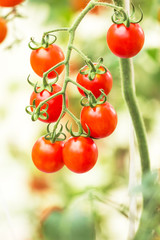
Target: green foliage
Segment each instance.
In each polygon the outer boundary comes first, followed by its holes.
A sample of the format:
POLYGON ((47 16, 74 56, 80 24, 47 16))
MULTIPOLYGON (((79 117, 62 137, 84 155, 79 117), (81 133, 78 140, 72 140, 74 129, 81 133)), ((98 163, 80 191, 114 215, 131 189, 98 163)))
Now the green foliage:
POLYGON ((51 213, 44 223, 43 226, 43 233, 45 237, 45 240, 67 240, 65 239, 72 240, 95 240, 95 225, 92 214, 87 212, 82 211, 79 209, 72 208, 65 212, 59 212, 55 211, 51 213))
POLYGON ((39 4, 48 5, 49 9, 48 7, 49 12, 48 16, 46 20, 46 22, 53 22, 53 21, 63 25, 64 23, 65 25, 65 26, 70 22, 73 12, 71 9, 69 2, 70 1, 64 0, 44 0, 30 0, 30 2, 32 2, 39 5, 39 4))
POLYGON ((64 217, 62 225, 64 226, 63 231, 64 231, 63 238, 64 240, 66 239, 75 240, 95 240, 95 228, 92 216, 91 215, 91 214, 86 213, 74 208, 75 209, 70 210, 64 217))
POLYGON ((148 0, 150 1, 142 0, 133 0, 132 3, 133 1, 133 5, 134 3, 137 8, 140 4, 141 9, 142 8, 145 15, 150 13, 151 9, 152 9, 153 5, 155 2, 155 0, 148 0))
POLYGON ((149 174, 148 172, 144 178, 141 185, 135 189, 135 193, 138 194, 136 193, 142 192, 145 200, 144 203, 145 209, 142 215, 141 219, 141 223, 143 223, 139 229, 138 233, 135 239, 136 240, 138 240, 139 235, 141 240, 152 240, 155 233, 158 233, 159 229, 160 217, 159 213, 160 193, 159 189, 160 189, 159 183, 157 182, 158 178, 157 174, 155 173, 149 174), (153 233, 150 235, 148 234, 153 233))

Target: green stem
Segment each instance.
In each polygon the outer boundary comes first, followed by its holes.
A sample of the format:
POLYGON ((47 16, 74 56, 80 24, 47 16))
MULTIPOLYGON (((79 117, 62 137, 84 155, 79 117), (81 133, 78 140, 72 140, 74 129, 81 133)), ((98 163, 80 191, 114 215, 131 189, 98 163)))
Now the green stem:
POLYGON ((75 122, 79 125, 80 124, 80 120, 68 109, 66 109, 66 111, 72 118, 72 120, 73 118, 75 122))
POLYGON ((65 31, 63 32, 70 30, 67 28, 59 28, 49 31, 46 32, 42 35, 44 36, 55 32, 59 32, 62 31, 60 32, 65 31))
POLYGON ((122 7, 124 7, 124 0, 114 0, 112 1, 116 4, 115 5, 122 7))
MULTIPOLYGON (((122 90, 126 104, 127 104, 132 120, 138 144, 138 148, 139 150, 141 163, 142 177, 142 183, 144 179, 144 178, 147 173, 151 172, 150 165, 150 160, 148 147, 145 128, 142 116, 141 115, 137 101, 134 89, 133 80, 133 72, 132 64, 133 64, 131 59, 120 59, 121 72, 122 78, 122 90)), ((143 192, 143 205, 142 214, 140 222, 139 228, 134 238, 134 240, 138 240, 142 239, 144 232, 147 232, 147 236, 145 233, 145 240, 147 240, 151 239, 151 233, 150 229, 149 231, 144 228, 146 219, 145 216, 145 211, 147 211, 147 205, 148 201, 143 192)), ((114 3, 118 5, 119 6, 125 6, 125 4, 124 0, 114 0, 114 3)))
POLYGON ((78 127, 78 130, 75 134, 72 130, 72 123, 70 129, 70 131, 67 126, 68 122, 67 121, 66 127, 69 131, 71 135, 75 137, 82 136, 88 137, 90 133, 89 131, 89 134, 85 134, 85 132, 83 135, 83 129, 81 123, 81 122, 67 107, 66 111, 72 118, 76 123, 78 127))
POLYGON ((76 51, 86 62, 89 66, 90 65, 94 72, 96 72, 96 69, 91 59, 85 55, 82 51, 76 48, 75 46, 71 45, 70 47, 76 51))
POLYGON ((132 120, 136 135, 140 154, 142 172, 143 178, 146 173, 150 171, 150 160, 149 155, 145 129, 141 114, 139 110, 139 107, 136 98, 135 93, 133 88, 132 77, 131 60, 129 59, 120 59, 121 70, 122 74, 122 89, 126 103, 128 107, 132 120))
MULTIPOLYGON (((63 103, 62 112, 68 112, 77 123, 79 124, 79 120, 66 108, 66 100, 65 102, 66 96, 66 92, 67 84, 69 81, 69 63, 71 55, 72 49, 73 44, 75 36, 75 32, 80 23, 86 14, 93 8, 94 8, 94 5, 91 1, 87 6, 81 13, 72 25, 69 30, 69 41, 68 45, 67 50, 65 61, 58 64, 44 73, 44 77, 48 75, 48 73, 49 73, 57 67, 63 64, 65 64, 66 68, 66 71, 64 84, 62 89, 61 94, 63 94, 63 103)), ((64 114, 61 114, 58 120, 58 122, 60 121, 63 115, 64 114)), ((52 99, 53 97, 54 96, 50 97, 52 99)))
MULTIPOLYGON (((137 139, 140 156, 142 173, 142 183, 147 173, 151 172, 150 167, 150 160, 147 142, 146 133, 143 120, 140 112, 138 104, 136 98, 134 88, 132 81, 131 59, 120 59, 121 70, 122 74, 122 89, 126 103, 128 107, 132 120, 137 139)), ((143 205, 142 214, 140 222, 139 228, 134 239, 135 240, 141 240, 139 239, 145 240, 143 239, 148 240, 152 239, 151 237, 151 233, 152 229, 145 229, 146 213, 148 206, 148 199, 143 193, 143 205), (144 234, 146 238, 142 238, 144 234)))
POLYGON ((58 92, 48 98, 44 100, 38 105, 37 110, 38 112, 42 106, 50 100, 60 95, 63 95, 64 93, 62 90, 58 92))
MULTIPOLYGON (((76 30, 83 19, 87 13, 91 10, 96 6, 102 6, 109 7, 113 8, 117 10, 122 10, 123 12, 123 8, 115 6, 115 5, 107 3, 101 3, 97 1, 99 0, 91 0, 88 4, 83 10, 74 22, 70 28, 60 28, 46 32, 45 32, 43 36, 47 35, 48 34, 60 31, 68 31, 69 33, 69 41, 68 43, 66 56, 65 60, 57 64, 51 68, 43 74, 43 84, 45 85, 47 84, 47 80, 46 80, 49 73, 58 67, 64 64, 66 68, 65 79, 64 84, 61 91, 53 95, 39 104, 38 108, 37 106, 37 111, 48 101, 61 94, 63 95, 63 101, 62 112, 57 122, 59 123, 63 115, 66 111, 71 115, 72 113, 67 109, 66 104, 66 90, 68 82, 72 82, 73 84, 73 81, 69 79, 69 65, 72 49, 76 50, 82 57, 88 61, 88 62, 93 68, 94 70, 94 66, 91 60, 87 57, 80 51, 73 46, 75 35, 76 30)), ((91 92, 87 90, 80 85, 76 84, 79 87, 85 92, 87 92, 89 95, 90 93, 91 92)), ((77 120, 74 115, 72 117, 74 118, 77 123, 77 120)), ((58 125, 57 123, 56 126, 58 125)))
POLYGON ((76 51, 86 62, 91 60, 91 59, 87 57, 84 53, 73 45, 69 46, 76 51))
MULTIPOLYGON (((124 9, 123 8, 119 3, 119 5, 117 4, 115 5, 104 2, 94 2, 93 0, 94 5, 97 6, 101 6, 114 8, 114 9, 119 11, 124 9)), ((122 2, 122 0, 121 1, 119 0, 119 2, 122 2)))
POLYGON ((92 91, 88 90, 84 87, 78 83, 70 79, 68 79, 68 82, 70 82, 75 85, 82 90, 88 95, 92 94, 91 93, 91 92, 92 91))
POLYGON ((66 63, 64 62, 66 61, 63 61, 59 63, 54 66, 47 71, 43 73, 43 78, 46 78, 50 72, 51 72, 58 67, 66 63))

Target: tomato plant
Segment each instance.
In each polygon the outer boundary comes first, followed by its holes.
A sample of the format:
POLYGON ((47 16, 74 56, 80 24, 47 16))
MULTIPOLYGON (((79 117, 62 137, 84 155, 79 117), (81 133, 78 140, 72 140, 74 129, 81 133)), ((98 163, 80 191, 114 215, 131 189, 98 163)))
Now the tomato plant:
MULTIPOLYGON (((92 92, 96 98, 100 96, 101 94, 100 89, 103 89, 105 94, 108 95, 111 90, 113 81, 112 76, 109 70, 108 70, 105 72, 105 70, 103 66, 101 66, 97 69, 104 72, 103 74, 98 74, 98 72, 92 80, 89 79, 88 74, 82 74, 82 72, 85 72, 89 68, 88 66, 84 66, 84 68, 78 74, 76 80, 79 84, 92 92)), ((78 89, 81 94, 81 95, 85 96, 85 94, 83 90, 79 88, 78 89)))
POLYGON ((79 136, 81 137, 72 137, 67 140, 64 145, 63 152, 63 160, 65 165, 72 171, 76 173, 84 173, 88 171, 93 168, 94 165, 96 164, 98 156, 98 150, 96 145, 92 139, 91 138, 83 137, 79 136))
POLYGON ((0 19, 0 43, 2 43, 6 37, 8 29, 7 31, 7 25, 5 19, 1 18, 0 19))
POLYGON ((110 49, 115 55, 121 58, 130 58, 138 54, 139 52, 142 48, 144 44, 144 40, 145 38, 143 30, 139 24, 137 23, 130 23, 130 25, 131 26, 127 27, 123 24, 112 24, 107 33, 107 42, 110 49))
POLYGON ((63 141, 51 143, 50 141, 45 139, 44 137, 40 137, 36 142, 33 147, 32 152, 32 158, 33 162, 37 168, 41 171, 48 173, 52 173, 57 171, 61 169, 64 165, 62 155, 63 144, 64 145, 63 141))
MULTIPOLYGON (((47 48, 42 47, 38 48, 40 49, 32 50, 30 58, 30 61, 32 68, 36 74, 40 76, 41 77, 43 77, 43 73, 47 71, 58 63, 64 60, 64 54, 62 50, 59 46, 55 44, 52 44, 47 47, 47 48)), ((65 65, 61 65, 55 69, 55 71, 53 71, 48 74, 48 78, 51 79, 56 77, 57 76, 55 72, 56 71, 59 75, 63 70, 65 65)))
MULTIPOLYGON (((142 29, 138 23, 142 20, 143 16, 142 11, 140 20, 135 20, 135 8, 132 3, 132 10, 130 15, 128 0, 124 5, 124 0, 114 0, 115 4, 111 4, 95 0, 91 0, 70 27, 59 28, 43 33, 41 43, 36 43, 32 38, 29 45, 32 50, 31 57, 31 65, 34 71, 41 77, 43 77, 42 82, 34 84, 27 79, 34 89, 33 97, 31 97, 31 106, 26 107, 27 114, 30 114, 33 121, 39 119, 49 123, 57 121, 50 132, 50 123, 47 127, 47 134, 36 142, 32 151, 32 158, 34 163, 41 171, 52 172, 59 170, 64 164, 72 171, 76 173, 84 173, 93 168, 97 161, 98 155, 98 149, 92 138, 103 138, 109 136, 115 129, 117 125, 117 114, 111 104, 107 102, 106 95, 110 92, 112 85, 112 77, 103 76, 110 71, 104 71, 100 60, 96 67, 90 58, 75 46, 74 41, 77 28, 87 13, 98 6, 110 7, 114 9, 114 13, 112 17, 113 24, 109 29, 107 35, 107 42, 109 47, 114 54, 125 59, 120 59, 120 64, 122 80, 122 88, 125 100, 133 123, 141 160, 142 180, 142 185, 148 188, 151 185, 148 180, 144 182, 145 177, 151 174, 150 161, 146 135, 144 126, 136 99, 134 84, 133 62, 129 58, 134 56, 142 49, 144 42, 144 34, 142 29), (72 83, 77 87, 83 96, 85 92, 85 97, 80 100, 82 107, 80 120, 67 108, 66 97, 66 92, 67 86, 72 83), (73 50, 77 52, 83 59, 89 67, 89 71, 81 71, 76 81, 73 81, 70 75, 70 62, 73 50), (60 51, 58 45, 58 58, 55 54, 54 48, 57 37, 55 36, 54 43, 49 41, 50 36, 57 32, 65 32, 69 35, 69 39, 67 48, 65 62, 64 59, 64 54, 59 54, 60 51), (72 125, 69 127, 66 122, 66 129, 72 137, 63 143, 66 138, 66 134, 64 133, 62 123, 58 131, 59 124, 65 112, 74 120, 78 127, 76 132, 72 132, 72 125), (64 83, 62 88, 51 87, 53 83, 49 83, 47 78, 55 78, 54 83, 58 81, 58 76, 62 71, 65 65, 66 70, 64 83), (45 120, 43 114, 49 117, 45 120), (33 112, 27 109, 32 107, 33 112), (104 85, 109 81, 108 86, 104 85), (61 95, 57 97, 57 92, 61 95), (34 49, 31 44, 35 45, 34 49), (58 97, 59 101, 55 102, 58 97), (51 102, 54 103, 51 107, 51 102)), ((148 209, 148 197, 141 187, 142 199, 142 217, 139 222, 139 228, 135 236, 131 236, 132 239, 141 239, 142 234, 146 240, 148 236, 153 237, 159 223, 157 216, 155 218, 157 222, 144 231, 144 222, 146 213, 151 218, 154 216, 159 206, 159 201, 155 200, 153 206, 148 213, 143 211, 148 209)), ((130 219, 129 211, 125 212, 116 204, 117 210, 130 219)), ((106 199, 104 201, 98 197, 94 199, 107 203, 111 202, 106 199)), ((157 177, 156 175, 152 181, 152 187, 157 177)), ((85 1, 75 1, 80 4, 85 1)), ((64 238, 69 239, 71 235, 67 238, 65 234, 64 238)))
POLYGON ((87 125, 90 130, 90 136, 94 138, 103 138, 108 136, 115 130, 117 123, 117 116, 116 112, 110 103, 106 102, 105 103, 97 105, 96 107, 92 108, 90 106, 86 107, 83 107, 81 111, 81 123, 85 131, 88 132, 87 125))
MULTIPOLYGON (((47 100, 48 108, 47 112, 49 116, 48 119, 45 120, 40 118, 38 119, 40 120, 47 123, 51 123, 57 121, 61 113, 62 109, 62 104, 63 100, 62 95, 59 95, 54 98, 53 98, 48 101, 47 100)), ((62 88, 57 84, 52 84, 53 90, 54 91, 50 92, 47 90, 43 90, 43 91, 39 93, 33 92, 31 95, 30 100, 30 104, 33 105, 33 101, 35 100, 35 103, 36 107, 43 101, 52 96, 56 93, 62 90, 62 88)), ((44 104, 41 108, 40 110, 42 110, 46 108, 46 104, 44 104)), ((66 96, 66 105, 68 105, 68 99, 66 96)), ((33 111, 33 107, 31 107, 32 112, 33 111)), ((43 115, 46 116, 45 112, 43 115)))
POLYGON ((0 0, 0 7, 13 7, 23 2, 25 0, 0 0))

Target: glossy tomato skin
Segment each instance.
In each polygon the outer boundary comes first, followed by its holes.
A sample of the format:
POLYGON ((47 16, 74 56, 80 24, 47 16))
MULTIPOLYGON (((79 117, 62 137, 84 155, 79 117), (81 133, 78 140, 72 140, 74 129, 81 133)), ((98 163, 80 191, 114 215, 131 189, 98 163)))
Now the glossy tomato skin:
MULTIPOLYGON (((40 121, 47 123, 51 123, 57 121, 61 113, 62 109, 63 98, 62 95, 58 95, 58 96, 52 99, 47 102, 49 106, 47 112, 49 116, 50 117, 46 120, 41 119, 39 118, 40 121)), ((34 104, 33 103, 34 98, 35 99, 35 103, 36 107, 43 101, 48 98, 60 91, 63 89, 57 84, 53 84, 52 86, 53 88, 53 92, 50 92, 46 90, 44 90, 40 93, 37 93, 33 92, 30 98, 30 105, 34 104)), ((41 110, 46 108, 46 104, 40 108, 42 109, 41 110)), ((66 104, 68 107, 68 99, 66 96, 66 104)), ((33 108, 30 109, 33 111, 33 108)), ((45 117, 45 114, 44 115, 45 117)))
MULTIPOLYGON (((37 75, 41 77, 43 77, 43 73, 47 71, 52 67, 59 63, 59 62, 63 61, 65 57, 63 52, 61 48, 57 45, 55 44, 51 44, 53 45, 49 45, 48 48, 44 48, 42 47, 36 50, 32 50, 30 57, 30 61, 32 68, 37 75)), ((55 71, 60 75, 64 68, 64 65, 62 65, 55 69, 55 71)), ((56 77, 56 73, 53 71, 48 74, 48 78, 51 79, 56 77)))
POLYGON ((23 2, 25 0, 0 0, 0 7, 13 7, 23 2))
POLYGON ((0 43, 2 43, 6 37, 8 29, 7 31, 7 25, 5 19, 1 18, 0 19, 0 43))
POLYGON ((106 102, 105 103, 95 106, 97 107, 91 108, 90 106, 86 107, 83 107, 81 111, 81 123, 83 128, 87 133, 88 131, 87 126, 89 127, 90 131, 90 136, 94 138, 103 138, 108 136, 113 133, 117 125, 117 120, 118 120, 116 111, 114 109, 110 103, 106 102))
POLYGON ((62 154, 62 150, 64 145, 64 141, 60 142, 51 143, 48 139, 47 141, 44 137, 40 137, 36 142, 33 147, 32 150, 32 160, 36 167, 41 171, 48 173, 52 173, 57 171, 61 169, 64 165, 62 154))
POLYGON ((137 22, 137 24, 133 23, 130 23, 130 25, 128 28, 123 24, 118 25, 116 24, 112 24, 107 33, 107 42, 110 49, 115 55, 121 58, 129 58, 133 57, 139 53, 139 52, 142 48, 143 47, 145 38, 143 30, 137 22))
MULTIPOLYGON (((100 89, 103 89, 105 94, 108 95, 112 88, 113 81, 112 76, 109 70, 107 70, 107 72, 103 74, 96 74, 95 78, 93 80, 89 80, 88 74, 84 75, 79 72, 77 76, 76 81, 78 83, 82 86, 86 88, 86 89, 91 91, 97 99, 101 94, 100 89)), ((78 89, 79 91, 82 96, 86 96, 85 95, 84 91, 79 88, 78 89)), ((88 65, 87 67, 86 65, 82 71, 86 71, 88 69, 88 65)), ((103 66, 100 66, 99 69, 100 70, 104 71, 104 70, 103 66)))
POLYGON ((98 155, 98 150, 96 145, 92 139, 90 138, 83 137, 79 136, 81 137, 72 137, 67 140, 64 145, 63 152, 63 160, 65 165, 72 171, 76 173, 84 173, 88 171, 93 168, 97 161, 98 155))

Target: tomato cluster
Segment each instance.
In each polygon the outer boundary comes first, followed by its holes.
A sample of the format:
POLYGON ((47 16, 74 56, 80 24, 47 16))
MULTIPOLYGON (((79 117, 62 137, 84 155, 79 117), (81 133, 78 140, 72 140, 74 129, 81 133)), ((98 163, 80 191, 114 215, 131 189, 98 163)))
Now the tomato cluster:
MULTIPOLYGON (((97 102, 94 106, 84 106, 81 111, 81 117, 80 121, 84 131, 86 132, 86 136, 82 135, 74 136, 70 137, 67 141, 58 141, 56 138, 53 142, 43 137, 39 138, 32 148, 32 160, 36 167, 40 170, 47 173, 52 173, 58 171, 65 165, 67 168, 76 173, 84 173, 93 168, 97 161, 98 155, 98 150, 96 145, 92 138, 102 138, 110 135, 115 130, 117 123, 117 115, 113 107, 108 102, 104 101, 104 96, 108 95, 111 90, 113 82, 112 76, 108 69, 106 69, 103 65, 96 63, 92 64, 95 68, 93 73, 90 66, 84 66, 77 75, 76 81, 78 90, 82 96, 87 96, 85 91, 89 91, 97 102), (92 78, 90 78, 90 74, 92 71, 92 78)), ((54 78, 62 72, 64 68, 63 64, 56 68, 56 65, 64 61, 64 55, 62 49, 58 46, 54 44, 46 46, 46 48, 42 46, 40 48, 31 50, 30 62, 33 70, 38 76, 43 77, 47 72, 47 79, 54 78)), ((47 100, 44 105, 41 106, 40 111, 42 114, 38 119, 46 123, 52 123, 57 121, 61 114, 63 103, 63 94, 54 97, 54 95, 62 91, 62 89, 58 84, 54 83, 50 91, 43 86, 43 88, 40 92, 38 91, 40 87, 36 87, 30 97, 30 107, 32 112, 34 112, 34 107, 38 107, 43 101, 47 100), (46 107, 47 104, 47 109, 44 113, 43 111, 46 107)), ((65 100, 66 109, 68 106, 68 99, 66 95, 65 100)))
MULTIPOLYGON (((53 143, 41 136, 34 145, 32 151, 32 159, 36 167, 40 170, 47 173, 55 172, 61 169, 65 164, 68 168, 74 172, 78 173, 82 173, 90 170, 95 164, 97 160, 98 152, 96 145, 91 138, 79 137, 72 137, 64 143, 63 141, 56 141, 53 143), (77 162, 77 155, 80 158, 77 162), (88 151, 88 157, 86 156, 88 151)), ((43 47, 36 49, 31 52, 30 61, 32 67, 35 73, 41 77, 42 77, 44 72, 48 71, 52 67, 64 60, 64 55, 62 50, 58 45, 52 44, 45 48, 43 47)), ((48 107, 46 114, 45 113, 42 115, 49 115, 46 119, 40 118, 38 119, 46 123, 51 123, 56 122, 60 115, 62 110, 62 103, 63 99, 61 94, 47 101, 48 107)), ((33 91, 30 98, 31 110, 33 113, 33 101, 36 107, 42 102, 47 99, 51 97, 55 94, 61 91, 63 89, 57 84, 53 84, 51 92, 45 89, 40 92, 33 91)), ((58 68, 55 68, 55 70, 50 72, 47 76, 49 78, 56 78, 56 73, 60 74, 64 70, 64 65, 62 65, 58 68)), ((66 95, 66 107, 68 107, 68 99, 66 95)), ((43 105, 40 110, 42 111, 47 106, 43 105)))
MULTIPOLYGON (((103 64, 102 57, 94 64, 88 57, 84 57, 87 64, 77 73, 76 81, 71 80, 67 75, 63 89, 56 83, 65 66, 69 69, 69 59, 66 60, 61 48, 53 42, 49 44, 49 36, 45 33, 42 38, 41 44, 36 43, 35 41, 31 40, 37 47, 32 49, 30 60, 32 68, 37 75, 43 79, 43 85, 29 83, 34 86, 34 90, 30 98, 30 105, 32 120, 39 120, 49 124, 47 128, 48 134, 38 139, 34 145, 32 151, 32 159, 36 167, 43 172, 51 173, 59 170, 65 165, 67 168, 76 173, 84 173, 93 168, 97 161, 98 155, 98 149, 93 139, 100 139, 110 136, 116 128, 118 119, 116 111, 113 107, 107 100, 107 96, 110 92, 112 88, 113 82, 112 76, 110 72, 103 64), (76 85, 79 92, 82 96, 81 103, 82 107, 80 115, 80 119, 78 119, 68 110, 68 99, 66 95, 66 88, 69 81, 76 85), (57 134, 56 132, 58 124, 66 112, 75 120, 79 128, 78 133, 73 133, 72 127, 69 129, 66 123, 66 129, 70 132, 71 136, 68 140, 61 138, 61 134, 66 137, 63 131, 63 125, 57 134), (56 122, 52 133, 49 129, 50 124, 56 122), (50 79, 54 79, 53 83, 49 83, 50 79)), ((134 56, 142 49, 144 42, 144 32, 138 23, 129 22, 128 18, 127 24, 118 22, 111 25, 107 33, 107 42, 110 49, 114 54, 121 58, 129 58, 134 56)), ((71 44, 68 48, 68 57, 71 53, 71 49, 76 50, 83 56, 78 49, 71 44)))
MULTIPOLYGON (((9 16, 12 12, 12 11, 8 13, 7 16, 7 17, 3 17, 0 17, 0 43, 2 43, 5 39, 7 35, 8 30, 7 23, 7 18, 9 16)), ((11 7, 13 8, 24 1, 25 0, 0 0, 0 7, 11 7)))

